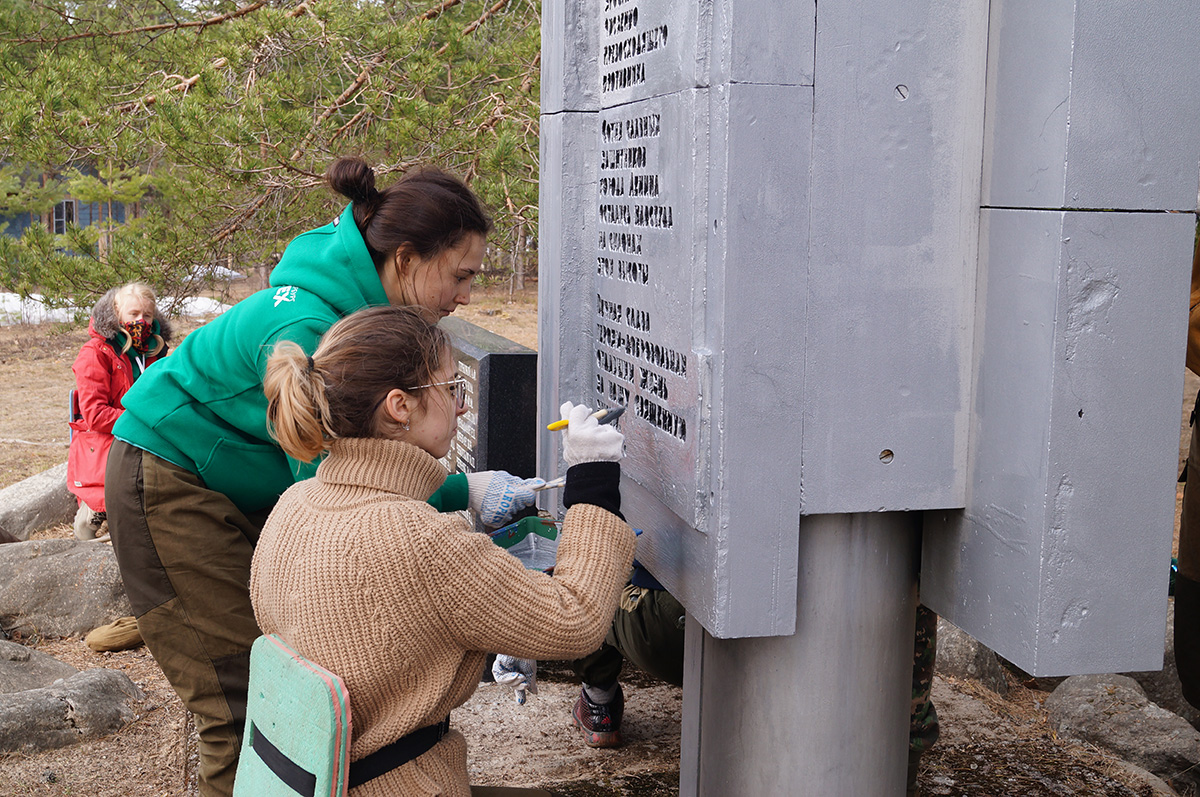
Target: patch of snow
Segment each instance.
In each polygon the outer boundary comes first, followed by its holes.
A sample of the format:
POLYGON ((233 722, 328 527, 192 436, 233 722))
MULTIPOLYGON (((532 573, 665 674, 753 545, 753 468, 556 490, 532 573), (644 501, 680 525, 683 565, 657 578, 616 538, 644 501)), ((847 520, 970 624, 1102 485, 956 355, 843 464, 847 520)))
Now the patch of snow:
POLYGON ((16 293, 0 293, 0 324, 8 325, 24 323, 67 322, 76 316, 76 307, 50 309, 42 300, 40 295, 34 294, 28 299, 23 299, 16 293))
POLYGON ((164 309, 178 315, 193 317, 222 314, 232 306, 207 297, 189 297, 177 301, 170 297, 165 297, 159 300, 164 309))
MULTIPOLYGON (((90 312, 91 306, 84 308, 73 307, 51 308, 47 306, 40 295, 35 294, 27 299, 22 299, 18 294, 0 292, 0 325, 27 324, 35 324, 51 322, 69 322, 79 315, 85 316, 90 312)), ((221 314, 231 306, 209 298, 203 297, 190 297, 179 300, 169 297, 159 297, 159 305, 163 312, 192 317, 221 314)))
POLYGON ((246 275, 223 266, 217 265, 196 268, 187 278, 188 281, 211 279, 225 281, 232 281, 245 279, 246 275))

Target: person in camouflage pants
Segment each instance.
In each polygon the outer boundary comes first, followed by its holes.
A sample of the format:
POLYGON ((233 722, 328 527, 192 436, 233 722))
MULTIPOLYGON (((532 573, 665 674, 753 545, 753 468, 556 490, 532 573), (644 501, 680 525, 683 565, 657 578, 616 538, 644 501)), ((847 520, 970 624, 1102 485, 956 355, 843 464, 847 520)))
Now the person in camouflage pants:
POLYGON ((908 795, 916 795, 916 778, 920 756, 929 750, 937 741, 940 731, 937 712, 931 698, 931 690, 936 654, 938 616, 923 605, 917 605, 912 680, 912 697, 910 719, 908 780, 908 795))

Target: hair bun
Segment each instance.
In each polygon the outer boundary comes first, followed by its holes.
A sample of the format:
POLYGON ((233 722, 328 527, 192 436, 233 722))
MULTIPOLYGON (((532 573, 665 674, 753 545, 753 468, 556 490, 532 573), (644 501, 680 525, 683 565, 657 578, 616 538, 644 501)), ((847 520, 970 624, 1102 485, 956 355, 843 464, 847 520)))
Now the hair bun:
POLYGON ((327 170, 326 179, 333 190, 357 204, 373 205, 380 195, 375 186, 375 174, 370 165, 360 156, 339 157, 327 170))

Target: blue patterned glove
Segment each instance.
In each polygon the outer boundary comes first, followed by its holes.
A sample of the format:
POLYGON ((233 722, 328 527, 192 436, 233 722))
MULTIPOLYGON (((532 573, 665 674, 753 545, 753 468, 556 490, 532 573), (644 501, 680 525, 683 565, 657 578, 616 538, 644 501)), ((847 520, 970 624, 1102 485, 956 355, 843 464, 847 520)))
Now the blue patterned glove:
POLYGON ((498 653, 492 667, 492 674, 497 683, 509 686, 514 689, 516 702, 522 706, 526 701, 526 693, 537 694, 536 678, 537 664, 536 660, 522 659, 498 653))
POLYGON ((470 508, 478 514, 483 523, 489 526, 502 526, 508 523, 516 512, 531 506, 535 503, 536 495, 532 488, 546 483, 541 478, 522 479, 503 471, 483 471, 466 474, 469 494, 468 501, 470 508))

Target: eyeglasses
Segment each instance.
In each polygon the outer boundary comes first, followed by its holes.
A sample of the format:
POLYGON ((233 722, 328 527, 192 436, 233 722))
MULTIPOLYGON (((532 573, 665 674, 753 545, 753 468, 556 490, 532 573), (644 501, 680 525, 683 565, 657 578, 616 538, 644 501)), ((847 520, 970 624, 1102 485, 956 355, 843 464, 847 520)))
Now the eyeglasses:
POLYGON ((409 391, 439 386, 449 386, 449 392, 454 399, 457 409, 464 409, 466 405, 467 380, 460 376, 452 380, 427 384, 406 388, 409 391))

